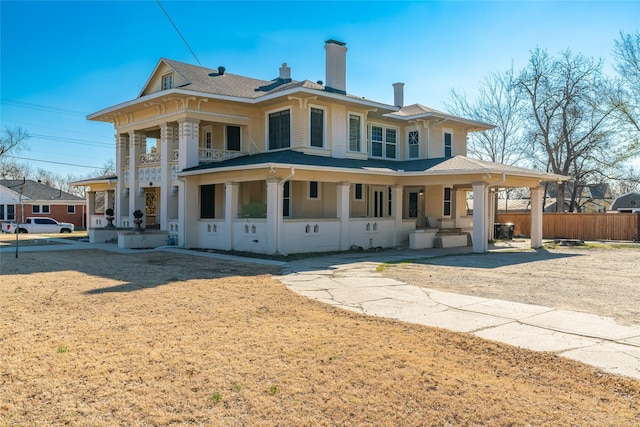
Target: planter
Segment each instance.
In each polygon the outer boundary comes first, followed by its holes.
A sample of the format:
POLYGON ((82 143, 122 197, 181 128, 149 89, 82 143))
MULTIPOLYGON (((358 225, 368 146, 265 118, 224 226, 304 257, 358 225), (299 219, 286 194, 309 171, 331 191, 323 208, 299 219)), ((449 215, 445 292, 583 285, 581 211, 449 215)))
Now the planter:
POLYGON ((141 225, 143 221, 140 219, 136 219, 133 221, 135 225, 134 231, 139 232, 145 231, 141 228, 141 225))

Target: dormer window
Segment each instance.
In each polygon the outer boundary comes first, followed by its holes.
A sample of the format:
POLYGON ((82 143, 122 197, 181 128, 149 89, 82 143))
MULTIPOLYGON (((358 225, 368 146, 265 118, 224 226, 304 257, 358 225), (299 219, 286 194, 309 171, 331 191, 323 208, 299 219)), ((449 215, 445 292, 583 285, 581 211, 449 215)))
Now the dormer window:
POLYGON ((162 90, 167 90, 173 88, 173 75, 171 74, 167 74, 162 77, 162 90))

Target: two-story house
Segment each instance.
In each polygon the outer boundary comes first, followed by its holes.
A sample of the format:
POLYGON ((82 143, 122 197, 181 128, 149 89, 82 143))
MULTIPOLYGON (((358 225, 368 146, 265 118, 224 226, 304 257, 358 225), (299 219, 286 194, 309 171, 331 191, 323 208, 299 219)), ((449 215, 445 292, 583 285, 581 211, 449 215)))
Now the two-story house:
MULTIPOLYGON (((118 227, 131 227, 134 210, 145 211, 146 228, 157 228, 175 236, 180 246, 274 254, 343 250, 353 247, 388 247, 406 244, 417 229, 456 230, 449 235, 468 231, 475 252, 485 252, 493 229, 491 188, 504 187, 530 187, 533 201, 532 245, 540 247, 542 236, 540 181, 563 178, 533 170, 479 161, 465 157, 467 134, 492 129, 492 125, 447 114, 418 104, 404 106, 403 83, 393 84, 394 106, 347 94, 346 79, 346 44, 331 39, 326 42, 326 81, 292 80, 290 67, 283 63, 275 79, 267 81, 237 75, 221 67, 210 69, 161 58, 137 98, 91 114, 87 119, 114 123, 116 134, 116 179, 87 181, 91 191, 108 191, 118 227), (468 215, 465 202, 470 191, 475 201, 472 215, 468 215)), ((449 242, 467 243, 467 238, 449 242)))

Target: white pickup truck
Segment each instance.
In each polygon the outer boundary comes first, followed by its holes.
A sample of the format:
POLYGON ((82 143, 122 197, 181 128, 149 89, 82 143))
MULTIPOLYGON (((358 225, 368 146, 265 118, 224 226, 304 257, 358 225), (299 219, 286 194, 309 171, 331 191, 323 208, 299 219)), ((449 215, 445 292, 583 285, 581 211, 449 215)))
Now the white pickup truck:
POLYGON ((29 233, 42 234, 65 233, 72 233, 74 230, 74 225, 70 223, 61 223, 51 218, 43 217, 28 217, 24 223, 16 224, 18 223, 6 223, 2 231, 6 233, 29 233))

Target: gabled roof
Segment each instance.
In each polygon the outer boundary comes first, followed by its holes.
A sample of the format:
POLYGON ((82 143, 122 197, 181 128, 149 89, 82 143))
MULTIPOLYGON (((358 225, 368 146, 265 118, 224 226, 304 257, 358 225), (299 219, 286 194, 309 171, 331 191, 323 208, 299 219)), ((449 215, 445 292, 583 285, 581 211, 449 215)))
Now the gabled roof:
POLYGON ((324 87, 307 81, 299 82, 288 79, 261 80, 194 65, 164 58, 162 57, 138 97, 149 95, 150 82, 160 68, 163 63, 180 76, 185 83, 181 85, 176 84, 177 79, 174 79, 174 88, 203 93, 242 98, 255 99, 270 93, 284 90, 295 87, 311 87, 315 89, 320 89, 324 87))
POLYGON ((161 57, 137 98, 102 110, 89 115, 88 119, 104 120, 115 111, 140 104, 142 99, 150 101, 158 97, 168 96, 173 94, 220 97, 240 102, 257 103, 290 93, 305 92, 312 96, 320 94, 325 97, 347 101, 373 108, 386 117, 404 121, 417 120, 449 120, 468 125, 468 131, 479 131, 491 129, 496 126, 455 116, 418 104, 407 106, 401 108, 350 94, 343 94, 332 91, 324 85, 307 80, 299 81, 277 77, 271 80, 262 80, 229 73, 221 67, 217 70, 181 62, 161 57), (174 87, 166 90, 159 90, 153 83, 165 65, 175 73, 173 81, 174 87))
POLYGON ((444 122, 448 120, 465 123, 471 126, 474 131, 488 130, 497 127, 494 125, 459 117, 419 104, 413 104, 411 105, 405 106, 394 112, 386 114, 385 116, 393 118, 408 120, 424 120, 435 119, 444 122))
POLYGON ((86 200, 82 198, 74 195, 32 180, 12 180, 2 179, 0 181, 0 185, 9 189, 17 194, 22 194, 23 200, 28 201, 46 201, 67 202, 71 202, 74 204, 81 203, 86 200))

